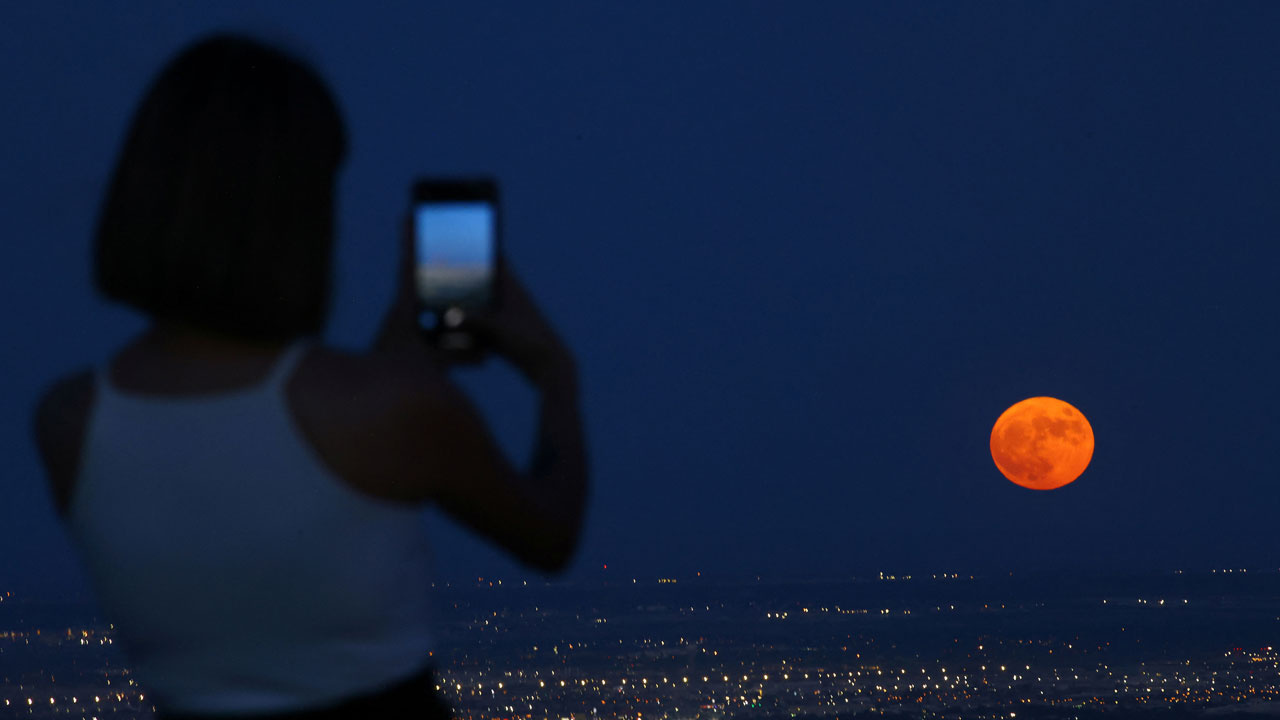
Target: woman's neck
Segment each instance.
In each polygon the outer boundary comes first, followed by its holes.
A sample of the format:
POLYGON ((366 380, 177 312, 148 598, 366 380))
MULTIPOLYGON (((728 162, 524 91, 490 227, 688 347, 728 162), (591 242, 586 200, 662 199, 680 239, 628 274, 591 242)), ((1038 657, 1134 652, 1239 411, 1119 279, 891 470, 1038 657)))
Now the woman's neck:
POLYGON ((170 321, 156 321, 152 326, 130 342, 112 359, 109 370, 112 383, 119 388, 137 393, 155 395, 182 395, 227 392, 257 385, 265 379, 289 343, 250 340, 170 321))
POLYGON ((178 355, 198 355, 211 358, 219 357, 274 356, 289 344, 283 341, 258 340, 239 337, 202 328, 185 323, 169 320, 156 320, 135 342, 136 346, 153 352, 178 355))

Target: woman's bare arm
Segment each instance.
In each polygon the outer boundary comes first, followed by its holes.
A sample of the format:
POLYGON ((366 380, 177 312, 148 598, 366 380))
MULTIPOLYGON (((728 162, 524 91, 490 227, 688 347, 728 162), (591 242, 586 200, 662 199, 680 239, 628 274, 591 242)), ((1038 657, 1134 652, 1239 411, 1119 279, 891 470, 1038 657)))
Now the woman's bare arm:
POLYGON ((412 392, 400 394, 393 426, 386 429, 395 437, 396 455, 404 460, 398 474, 399 494, 433 500, 452 516, 500 545, 524 562, 549 572, 563 569, 571 559, 580 535, 587 492, 587 466, 576 363, 518 279, 502 262, 498 269, 499 292, 504 304, 497 311, 472 313, 461 328, 474 334, 486 349, 513 364, 539 392, 539 413, 534 452, 523 471, 513 467, 494 440, 483 418, 465 395, 446 375, 453 356, 430 347, 416 331, 410 251, 406 228, 397 296, 373 345, 376 353, 395 357, 394 366, 402 368, 412 392))
POLYGON ((408 474, 421 480, 412 491, 421 492, 456 519, 490 539, 529 565, 551 572, 563 569, 572 558, 580 534, 587 491, 587 474, 577 384, 571 360, 547 366, 547 374, 539 378, 540 407, 535 448, 525 470, 513 469, 468 398, 443 376, 431 381, 424 377, 416 398, 403 404, 399 428, 412 429, 400 446, 412 448, 402 456, 410 466, 408 474))
POLYGON ((93 374, 86 370, 63 378, 51 385, 38 402, 32 418, 32 431, 49 484, 51 496, 58 512, 64 516, 68 511, 79 469, 89 410, 94 400, 93 374))

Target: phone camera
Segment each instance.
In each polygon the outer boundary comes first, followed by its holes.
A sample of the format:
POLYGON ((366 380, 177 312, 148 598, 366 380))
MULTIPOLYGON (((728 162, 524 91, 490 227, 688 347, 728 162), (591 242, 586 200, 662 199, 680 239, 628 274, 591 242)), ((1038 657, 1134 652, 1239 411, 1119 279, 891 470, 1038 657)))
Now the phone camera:
POLYGON ((451 307, 444 312, 443 319, 444 324, 449 327, 459 327, 465 318, 465 313, 461 308, 455 307, 451 307))

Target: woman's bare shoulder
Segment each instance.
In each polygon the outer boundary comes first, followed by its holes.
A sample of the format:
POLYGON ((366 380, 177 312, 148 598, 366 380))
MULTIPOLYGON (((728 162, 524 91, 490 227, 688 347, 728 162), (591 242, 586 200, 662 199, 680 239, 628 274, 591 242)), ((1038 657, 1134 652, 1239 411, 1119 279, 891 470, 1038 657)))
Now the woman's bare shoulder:
POLYGON ((338 349, 316 347, 303 358, 284 389, 288 405, 301 432, 328 469, 358 490, 380 498, 410 502, 425 501, 428 492, 404 488, 406 447, 419 443, 424 428, 406 427, 406 406, 447 391, 448 381, 442 371, 406 355, 374 352, 357 353, 338 349))
POLYGON ((50 384, 38 400, 32 419, 32 429, 37 448, 44 466, 52 497, 59 512, 64 514, 68 508, 75 478, 78 473, 82 446, 95 393, 93 372, 86 369, 61 377, 50 384))
POLYGON ((311 398, 317 412, 327 407, 329 416, 338 412, 359 414, 392 412, 410 396, 444 390, 450 383, 444 371, 412 355, 402 353, 356 352, 327 347, 314 347, 303 357, 287 384, 290 400, 311 398))

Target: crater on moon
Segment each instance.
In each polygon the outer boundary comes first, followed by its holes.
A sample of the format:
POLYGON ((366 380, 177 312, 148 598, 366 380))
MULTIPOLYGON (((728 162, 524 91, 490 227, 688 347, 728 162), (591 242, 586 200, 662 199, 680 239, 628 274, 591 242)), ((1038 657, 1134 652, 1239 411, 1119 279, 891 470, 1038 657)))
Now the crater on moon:
POLYGON ((1034 397, 1019 402, 1007 409, 997 420, 991 434, 991 453, 996 466, 1007 479, 1023 487, 1040 490, 1056 489, 1073 481, 1088 467, 1093 452, 1094 440, 1092 428, 1082 413, 1066 402, 1050 397, 1034 397))

